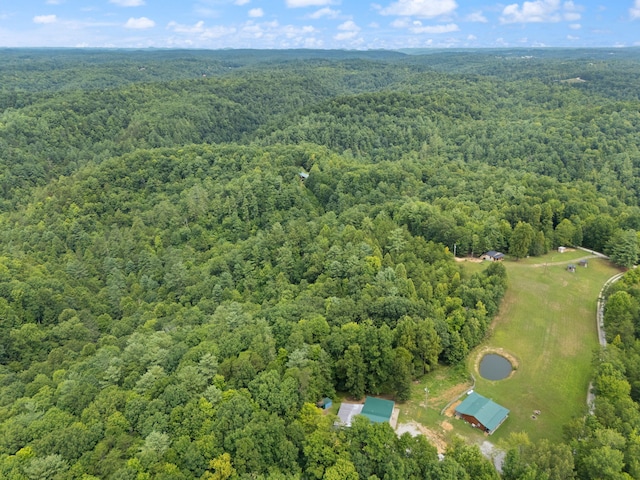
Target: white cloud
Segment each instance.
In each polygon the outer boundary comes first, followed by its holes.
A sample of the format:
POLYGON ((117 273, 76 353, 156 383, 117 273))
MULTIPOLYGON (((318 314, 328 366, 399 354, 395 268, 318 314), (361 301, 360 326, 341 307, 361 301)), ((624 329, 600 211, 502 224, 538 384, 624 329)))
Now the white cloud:
POLYGON ((134 7, 146 5, 144 0, 109 0, 109 3, 124 7, 134 7))
POLYGON ((49 5, 59 5, 65 2, 63 1, 65 0, 47 0, 45 3, 49 5))
POLYGON ((580 38, 580 37, 569 35, 567 35, 567 39, 572 41, 579 40, 580 38))
POLYGON ((352 39, 358 35, 358 32, 343 32, 336 34, 333 38, 336 40, 341 41, 348 40, 352 39))
POLYGON ((350 20, 349 20, 336 27, 340 30, 347 31, 360 31, 360 29, 354 21, 350 20))
POLYGON ((561 4, 560 0, 537 0, 523 2, 521 6, 517 3, 508 5, 504 8, 499 21, 504 24, 515 23, 534 23, 559 22, 563 20, 570 21, 576 21, 580 19, 582 7, 576 5, 570 0, 561 4))
POLYGON ((309 46, 318 45, 320 41, 309 35, 316 33, 316 29, 312 26, 306 25, 301 26, 293 25, 281 25, 276 20, 267 22, 255 23, 252 21, 247 22, 241 29, 240 34, 240 38, 250 38, 254 39, 259 38, 266 44, 271 45, 278 44, 283 47, 300 46, 309 46))
POLYGON ((221 16, 221 12, 217 10, 203 6, 197 5, 199 6, 194 7, 194 12, 197 16, 207 18, 218 18, 221 16))
POLYGON ((202 39, 215 39, 235 34, 238 30, 234 27, 228 27, 223 25, 219 25, 209 28, 205 29, 205 30, 202 34, 202 39))
POLYGON ((432 25, 423 25, 421 21, 414 20, 413 22, 406 18, 398 18, 391 23, 391 26, 395 28, 405 28, 415 34, 439 34, 459 31, 458 25, 452 23, 448 24, 432 25))
POLYGON ((125 28, 134 29, 147 29, 151 28, 155 26, 155 22, 146 17, 141 17, 139 18, 129 18, 129 19, 124 26, 125 28))
POLYGON ((465 19, 465 20, 469 22, 486 23, 488 22, 488 19, 485 17, 481 11, 479 11, 468 15, 465 19))
POLYGON ((249 17, 256 18, 258 18, 264 16, 264 12, 262 8, 253 8, 255 9, 250 9, 248 13, 249 17))
POLYGON ((328 7, 324 7, 309 15, 308 18, 314 19, 318 19, 324 17, 335 19, 340 14, 340 10, 334 10, 328 7))
POLYGON ((470 34, 467 36, 467 40, 472 41, 477 40, 477 37, 475 35, 471 34, 470 34))
POLYGON ((172 20, 166 27, 170 29, 177 33, 182 33, 193 34, 200 33, 204 32, 204 22, 202 21, 197 22, 196 24, 192 26, 179 24, 172 20))
POLYGON ((570 23, 569 28, 573 30, 577 30, 581 29, 582 25, 580 24, 571 24, 570 23))
POLYGON ((348 40, 355 38, 359 33, 361 29, 354 21, 348 20, 337 27, 341 32, 335 35, 334 39, 339 41, 348 40))
POLYGON ((452 14, 457 9, 457 4, 455 0, 399 0, 380 10, 381 15, 414 16, 425 18, 432 18, 440 16, 452 14))
POLYGON ((532 2, 525 1, 521 7, 517 4, 511 4, 505 7, 500 18, 501 23, 529 23, 551 21, 560 21, 556 13, 559 7, 559 0, 537 0, 532 2))
POLYGON ((167 28, 180 35, 179 39, 175 37, 170 39, 170 46, 204 46, 208 40, 217 39, 230 36, 237 33, 237 28, 230 26, 218 25, 211 27, 205 27, 204 21, 200 21, 193 25, 185 25, 172 21, 167 26, 167 28))
POLYGON ((640 0, 635 0, 635 2, 633 6, 629 9, 629 13, 632 20, 639 19, 640 19, 640 0))
POLYGON ((286 0, 286 3, 289 8, 294 8, 314 6, 323 6, 333 4, 332 0, 286 0))
POLYGON ((581 6, 575 5, 572 0, 567 0, 563 5, 564 15, 564 20, 569 21, 578 21, 581 17, 581 13, 580 13, 583 9, 581 6))
POLYGON ((417 33, 440 34, 454 32, 459 31, 458 25, 451 23, 452 24, 447 24, 427 26, 416 27, 412 29, 412 33, 417 33))
POLYGON ((250 3, 250 0, 235 0, 234 4, 240 6, 246 5, 246 4, 250 3))
POLYGON ((175 32, 175 36, 170 38, 169 42, 171 46, 200 47, 223 47, 246 48, 254 45, 257 39, 265 48, 288 47, 317 47, 323 45, 323 40, 313 37, 318 31, 311 25, 281 25, 277 20, 262 22, 258 22, 252 19, 237 25, 215 25, 209 28, 201 21, 193 25, 186 25, 171 21, 166 28, 175 32))
POLYGON ((408 28, 411 24, 408 19, 404 18, 398 18, 400 19, 395 19, 392 23, 391 21, 391 26, 395 28, 408 28))
POLYGON ((304 48, 314 48, 316 49, 321 48, 324 46, 324 42, 322 39, 318 39, 314 37, 304 38, 304 48))
POLYGON ((57 16, 55 15, 41 15, 37 16, 33 16, 33 22, 37 24, 49 24, 56 23, 57 21, 57 16))

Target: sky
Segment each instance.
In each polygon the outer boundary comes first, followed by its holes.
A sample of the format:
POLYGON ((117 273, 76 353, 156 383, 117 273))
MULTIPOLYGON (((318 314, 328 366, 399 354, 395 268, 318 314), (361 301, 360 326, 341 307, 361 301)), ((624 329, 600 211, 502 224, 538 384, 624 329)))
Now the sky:
POLYGON ((540 0, 508 2, 493 0, 380 0, 376 2, 365 0, 0 0, 0 47, 183 48, 261 48, 384 49, 420 48, 570 47, 615 47, 640 46, 640 0, 540 0))

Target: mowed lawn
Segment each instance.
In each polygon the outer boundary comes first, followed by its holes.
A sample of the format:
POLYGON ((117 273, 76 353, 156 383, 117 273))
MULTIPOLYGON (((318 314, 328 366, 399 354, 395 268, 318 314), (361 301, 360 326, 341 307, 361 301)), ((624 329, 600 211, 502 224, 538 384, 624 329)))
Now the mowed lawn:
MULTIPOLYGON (((573 417, 585 415, 588 384, 593 375, 591 363, 594 351, 598 346, 596 323, 596 307, 598 295, 605 281, 619 271, 606 260, 589 258, 587 268, 578 266, 575 273, 567 272, 566 265, 589 255, 584 252, 572 252, 556 254, 518 261, 505 261, 508 277, 508 288, 489 338, 469 356, 468 367, 477 378, 476 391, 511 410, 510 417, 491 438, 493 442, 507 438, 511 432, 527 432, 532 440, 547 438, 553 441, 562 439, 562 429, 573 417), (487 381, 475 370, 482 347, 501 348, 517 358, 518 368, 510 378, 499 381, 487 381), (542 413, 533 420, 532 415, 536 409, 542 413)), ((454 421, 456 430, 464 434, 462 422, 454 421)))

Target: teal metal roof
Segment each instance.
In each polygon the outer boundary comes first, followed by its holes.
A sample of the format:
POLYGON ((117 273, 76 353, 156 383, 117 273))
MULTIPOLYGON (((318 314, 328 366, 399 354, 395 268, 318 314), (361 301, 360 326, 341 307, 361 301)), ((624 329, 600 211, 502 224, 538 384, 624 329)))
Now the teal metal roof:
POLYGON ((373 423, 380 423, 389 422, 392 415, 395 403, 393 401, 377 398, 367 396, 362 410, 361 414, 369 418, 373 423))
POLYGON ((504 420, 508 415, 510 411, 504 407, 501 406, 491 400, 473 392, 468 394, 465 400, 456 408, 456 412, 462 414, 474 417, 491 432, 495 430, 504 420))

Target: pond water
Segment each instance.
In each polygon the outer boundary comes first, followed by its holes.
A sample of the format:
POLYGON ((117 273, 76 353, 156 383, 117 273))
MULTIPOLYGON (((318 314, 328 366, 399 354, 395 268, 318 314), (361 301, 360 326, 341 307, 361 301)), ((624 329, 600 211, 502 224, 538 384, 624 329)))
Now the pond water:
POLYGON ((487 354, 482 359, 479 366, 480 375, 484 378, 490 380, 500 380, 508 377, 511 373, 513 369, 512 365, 509 360, 502 356, 497 354, 487 354))

